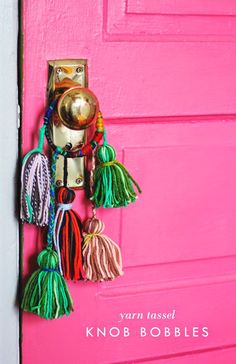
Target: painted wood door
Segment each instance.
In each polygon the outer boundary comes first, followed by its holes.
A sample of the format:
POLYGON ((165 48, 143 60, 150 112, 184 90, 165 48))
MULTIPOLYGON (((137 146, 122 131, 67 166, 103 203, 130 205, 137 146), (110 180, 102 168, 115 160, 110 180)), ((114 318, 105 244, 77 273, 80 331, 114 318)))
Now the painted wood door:
MULTIPOLYGON (((37 129, 46 103, 47 59, 87 58, 89 66, 89 85, 98 97, 107 125, 109 140, 117 149, 119 157, 127 166, 141 185, 143 193, 135 204, 123 209, 99 210, 99 214, 106 224, 106 233, 121 245, 125 275, 113 282, 98 284, 82 282, 68 284, 74 300, 75 311, 70 317, 49 322, 30 314, 23 314, 22 333, 22 346, 23 364, 92 364, 121 363, 193 364, 197 363, 234 364, 236 359, 236 337, 235 326, 236 304, 236 172, 236 71, 236 4, 234 0, 183 0, 179 1, 165 0, 69 0, 25 0, 23 4, 24 75, 23 80, 23 153, 35 146, 37 129), (147 313, 169 313, 171 319, 160 319, 147 313), (96 337, 96 328, 107 328, 106 336, 96 337), (124 313, 140 313, 132 319, 124 313), (86 327, 92 329, 86 334, 86 327)), ((35 267, 37 252, 41 249, 42 241, 39 231, 31 226, 24 226, 24 277, 35 267)), ((84 217, 86 203, 82 192, 77 192, 77 209, 84 217)))

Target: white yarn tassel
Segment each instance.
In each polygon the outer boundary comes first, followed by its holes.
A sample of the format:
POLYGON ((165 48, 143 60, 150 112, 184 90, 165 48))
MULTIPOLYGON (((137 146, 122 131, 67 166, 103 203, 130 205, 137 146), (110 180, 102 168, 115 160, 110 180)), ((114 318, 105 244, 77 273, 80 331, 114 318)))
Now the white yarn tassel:
POLYGON ((26 222, 33 223, 39 226, 44 226, 48 224, 49 213, 50 195, 49 191, 50 189, 50 175, 48 158, 44 155, 37 152, 27 155, 22 167, 21 178, 21 219, 26 222))

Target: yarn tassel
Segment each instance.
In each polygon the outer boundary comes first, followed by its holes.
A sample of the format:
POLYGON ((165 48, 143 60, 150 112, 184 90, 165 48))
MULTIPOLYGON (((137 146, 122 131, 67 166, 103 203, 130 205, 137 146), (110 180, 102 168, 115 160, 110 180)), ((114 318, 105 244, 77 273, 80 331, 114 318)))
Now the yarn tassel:
POLYGON ((69 315, 72 310, 73 312, 72 304, 72 300, 68 291, 68 289, 64 279, 59 272, 58 265, 58 254, 50 247, 46 247, 39 255, 37 259, 40 268, 33 273, 28 282, 25 288, 22 304, 22 309, 28 312, 34 313, 43 318, 48 319, 56 319, 64 315, 69 315))
POLYGON ((72 310, 73 312, 72 300, 65 281, 59 271, 59 261, 58 254, 52 249, 53 243, 54 220, 55 214, 55 185, 56 161, 58 154, 58 149, 52 156, 51 175, 50 201, 49 224, 47 238, 48 247, 41 252, 38 257, 38 261, 39 269, 35 271, 29 279, 25 288, 21 306, 23 310, 36 314, 46 319, 55 319, 65 315, 69 315, 72 310))
POLYGON ((24 156, 21 174, 21 219, 26 222, 35 224, 39 226, 43 226, 48 224, 48 214, 50 199, 49 191, 50 187, 50 175, 48 158, 42 153, 45 131, 45 125, 40 130, 38 148, 32 150, 24 156))
POLYGON ((103 233, 105 227, 103 222, 94 216, 92 219, 87 219, 84 224, 84 229, 85 233, 84 238, 83 254, 84 260, 84 268, 86 279, 95 282, 111 280, 119 276, 123 275, 122 268, 122 261, 121 254, 119 246, 103 233))
POLYGON ((79 216, 76 212, 72 210, 72 203, 75 197, 75 192, 67 187, 60 187, 57 193, 57 211, 55 219, 54 234, 54 239, 55 249, 57 250, 59 258, 59 266, 61 274, 63 274, 66 279, 79 280, 77 279, 83 278, 84 272, 83 273, 82 252, 82 246, 83 240, 82 229, 83 227, 79 216))
POLYGON ((99 164, 96 167, 94 173, 94 188, 93 195, 91 199, 96 207, 100 207, 102 206, 106 208, 113 207, 119 207, 126 206, 130 203, 134 202, 137 198, 137 195, 134 189, 134 184, 140 194, 141 190, 137 183, 129 173, 125 166, 116 159, 116 154, 115 150, 111 145, 107 144, 106 138, 106 134, 104 132, 104 144, 99 147, 96 152, 96 157, 99 164))

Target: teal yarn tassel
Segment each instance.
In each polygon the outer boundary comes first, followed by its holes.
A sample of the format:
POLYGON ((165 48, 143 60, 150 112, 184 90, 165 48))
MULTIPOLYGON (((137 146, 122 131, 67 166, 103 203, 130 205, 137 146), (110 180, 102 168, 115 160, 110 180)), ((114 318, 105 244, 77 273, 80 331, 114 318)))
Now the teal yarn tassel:
POLYGON ((141 193, 141 189, 137 183, 130 174, 123 164, 116 160, 116 154, 115 150, 111 145, 107 144, 106 135, 104 132, 104 144, 99 147, 96 152, 96 156, 98 163, 95 169, 94 174, 94 182, 93 195, 91 199, 96 207, 102 207, 109 208, 126 206, 130 203, 136 201, 137 195, 134 189, 134 185, 136 187, 138 192, 141 193))
POLYGON ((34 313, 45 319, 56 319, 64 315, 68 315, 73 311, 72 300, 65 281, 63 277, 59 272, 59 261, 58 254, 53 249, 53 235, 55 212, 55 184, 56 162, 59 151, 59 149, 57 149, 52 158, 51 173, 50 202, 49 219, 47 239, 48 247, 40 253, 37 260, 39 267, 31 276, 28 281, 25 288, 21 306, 24 311, 34 313))

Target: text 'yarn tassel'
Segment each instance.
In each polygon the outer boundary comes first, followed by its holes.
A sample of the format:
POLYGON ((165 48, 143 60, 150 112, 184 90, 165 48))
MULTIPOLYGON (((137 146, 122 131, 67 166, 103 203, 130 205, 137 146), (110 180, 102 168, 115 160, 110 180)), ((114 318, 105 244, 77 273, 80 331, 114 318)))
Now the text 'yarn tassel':
POLYGON ((97 218, 93 217, 92 219, 87 219, 84 224, 84 233, 85 231, 84 240, 83 254, 84 260, 84 268, 86 279, 94 282, 111 280, 119 276, 123 275, 122 266, 122 261, 120 249, 118 245, 103 233, 105 226, 103 222, 97 218))

